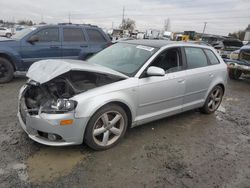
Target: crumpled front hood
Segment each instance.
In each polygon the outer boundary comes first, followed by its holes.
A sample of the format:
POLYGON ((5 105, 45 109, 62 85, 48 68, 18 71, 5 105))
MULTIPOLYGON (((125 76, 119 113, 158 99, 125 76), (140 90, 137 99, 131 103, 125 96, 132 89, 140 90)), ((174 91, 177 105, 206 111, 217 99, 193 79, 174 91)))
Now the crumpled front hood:
POLYGON ((84 61, 76 60, 69 60, 59 59, 57 60, 42 60, 32 64, 27 73, 26 76, 31 79, 42 84, 52 80, 52 79, 72 70, 79 71, 85 71, 101 73, 105 74, 109 74, 119 76, 124 78, 128 78, 129 77, 125 75, 109 68, 98 65, 84 61))

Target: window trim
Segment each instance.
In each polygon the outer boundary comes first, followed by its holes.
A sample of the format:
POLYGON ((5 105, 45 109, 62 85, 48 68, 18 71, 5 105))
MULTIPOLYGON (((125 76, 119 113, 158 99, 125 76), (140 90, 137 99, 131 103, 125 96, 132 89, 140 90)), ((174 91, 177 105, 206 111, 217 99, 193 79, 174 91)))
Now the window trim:
POLYGON ((147 66, 142 72, 138 78, 140 79, 142 78, 146 78, 145 75, 145 74, 147 70, 151 65, 161 54, 166 52, 167 51, 176 48, 174 49, 178 49, 179 53, 181 53, 180 58, 180 59, 182 62, 182 69, 178 71, 174 72, 168 73, 165 72, 165 75, 168 74, 179 72, 186 70, 186 63, 184 55, 182 49, 184 47, 177 46, 174 46, 164 49, 155 56, 154 58, 147 66))
POLYGON ((211 65, 205 52, 204 53, 204 48, 192 46, 185 46, 184 45, 183 50, 185 56, 186 66, 186 70, 190 70, 199 68, 203 68, 211 65), (200 67, 190 68, 188 66, 187 55, 185 49, 186 48, 194 48, 201 49, 206 58, 207 64, 208 65, 200 67))
POLYGON ((28 38, 28 39, 40 32, 47 29, 57 29, 58 31, 58 41, 39 41, 36 43, 44 43, 59 42, 60 43, 61 42, 60 39, 60 29, 57 27, 46 27, 48 28, 44 28, 40 29, 37 31, 31 34, 28 38))

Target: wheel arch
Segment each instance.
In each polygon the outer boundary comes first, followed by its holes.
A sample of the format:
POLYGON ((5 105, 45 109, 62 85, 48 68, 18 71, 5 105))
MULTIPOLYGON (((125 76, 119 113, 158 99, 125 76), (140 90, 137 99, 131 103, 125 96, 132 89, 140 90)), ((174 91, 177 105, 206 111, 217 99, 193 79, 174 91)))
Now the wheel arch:
POLYGON ((214 83, 210 85, 209 89, 208 89, 206 94, 204 98, 205 98, 204 104, 209 94, 212 90, 213 88, 217 86, 221 86, 223 90, 223 96, 225 93, 226 88, 225 83, 222 82, 224 81, 219 80, 221 81, 214 82, 214 83))
POLYGON ((223 96, 225 92, 225 85, 222 83, 218 83, 218 84, 213 87, 220 86, 221 86, 223 90, 223 96))
POLYGON ((112 101, 114 102, 110 102, 105 105, 113 104, 117 105, 124 109, 126 114, 127 114, 128 122, 128 126, 131 127, 132 123, 132 113, 128 105, 122 102, 118 101, 112 101))
POLYGON ((8 55, 8 54, 0 52, 0 57, 5 59, 9 61, 13 67, 14 69, 14 71, 16 71, 16 67, 11 57, 11 56, 8 55))
POLYGON ((109 101, 105 103, 100 106, 95 110, 92 112, 88 121, 87 124, 88 126, 89 121, 94 114, 99 110, 105 106, 113 104, 120 106, 125 112, 128 118, 128 126, 131 127, 132 123, 132 119, 133 117, 132 112, 129 106, 125 103, 121 101, 116 100, 114 101, 109 101))

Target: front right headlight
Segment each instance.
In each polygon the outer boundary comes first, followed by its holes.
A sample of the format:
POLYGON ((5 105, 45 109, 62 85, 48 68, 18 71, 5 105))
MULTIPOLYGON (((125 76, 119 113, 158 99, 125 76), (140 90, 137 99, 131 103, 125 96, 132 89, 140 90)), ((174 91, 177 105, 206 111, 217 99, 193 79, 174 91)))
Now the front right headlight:
POLYGON ((69 112, 75 109, 77 105, 77 102, 73 100, 67 99, 59 99, 56 101, 50 101, 45 104, 42 108, 41 111, 45 113, 62 113, 69 112))
POLYGON ((77 102, 73 100, 65 99, 58 99, 56 103, 56 104, 57 105, 52 107, 59 111, 70 111, 74 110, 77 104, 77 102))

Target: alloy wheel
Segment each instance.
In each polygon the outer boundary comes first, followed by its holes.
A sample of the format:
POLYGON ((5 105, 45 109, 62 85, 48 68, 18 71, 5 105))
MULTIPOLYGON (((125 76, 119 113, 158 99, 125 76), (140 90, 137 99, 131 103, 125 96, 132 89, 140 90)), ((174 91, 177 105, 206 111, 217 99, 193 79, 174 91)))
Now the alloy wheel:
POLYGON ((111 145, 117 141, 120 137, 125 127, 125 122, 123 116, 117 111, 110 111, 103 113, 97 120, 94 125, 93 130, 93 134, 92 132, 94 142, 98 145, 101 146, 107 146, 111 145))
POLYGON ((222 89, 219 87, 216 88, 212 91, 214 92, 211 92, 209 99, 208 105, 208 109, 211 111, 215 111, 219 106, 222 99, 223 93, 222 89))

